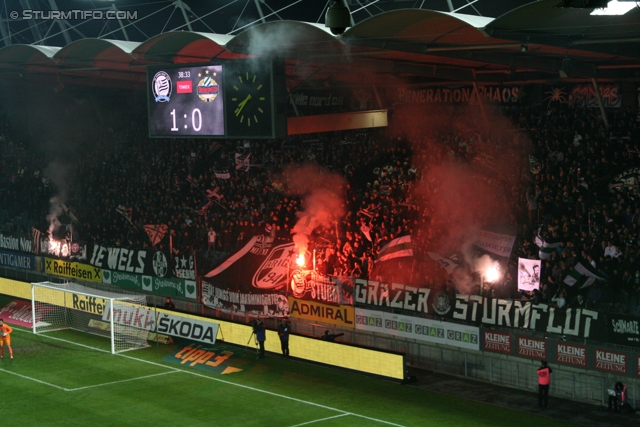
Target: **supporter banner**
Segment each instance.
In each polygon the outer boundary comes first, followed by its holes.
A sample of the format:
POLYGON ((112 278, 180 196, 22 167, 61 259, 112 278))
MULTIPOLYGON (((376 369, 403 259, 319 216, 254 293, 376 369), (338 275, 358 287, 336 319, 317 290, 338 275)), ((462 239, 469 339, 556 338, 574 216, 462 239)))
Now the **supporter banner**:
POLYGON ((404 310, 417 313, 444 315, 450 315, 452 302, 448 294, 442 291, 434 292, 429 288, 421 288, 400 284, 389 284, 373 281, 367 281, 363 279, 355 279, 355 301, 356 306, 364 306, 385 307, 404 310))
POLYGON ((121 248, 105 247, 98 245, 93 245, 88 248, 87 257, 91 265, 108 270, 139 274, 158 277, 170 277, 171 273, 169 269, 169 264, 167 255, 161 251, 149 250, 136 250, 121 248))
POLYGON ((606 324, 607 331, 606 334, 606 341, 611 343, 630 346, 640 346, 640 322, 637 316, 630 316, 619 314, 607 314, 609 320, 606 324))
MULTIPOLYGON (((594 87, 592 84, 576 84, 570 91, 569 102, 577 106, 582 107, 599 108, 599 106, 594 87)), ((598 86, 602 101, 606 108, 612 107, 621 108, 621 101, 620 88, 618 84, 599 84, 598 86)))
POLYGON ((474 244, 481 249, 485 251, 490 252, 500 257, 508 258, 510 256, 516 236, 491 232, 486 230, 479 230, 476 234, 474 244))
POLYGON ((547 360, 547 341, 545 340, 519 336, 517 339, 517 355, 523 357, 530 358, 538 360, 547 360))
POLYGON ((195 280, 195 267, 194 258, 193 254, 182 254, 179 256, 174 256, 173 272, 173 276, 182 279, 195 280))
POLYGON ((6 233, 0 233, 0 249, 3 249, 11 251, 24 252, 33 253, 33 242, 31 238, 23 237, 18 235, 14 235, 6 233))
POLYGON ((518 290, 532 291, 540 288, 540 281, 541 261, 531 259, 519 258, 518 265, 518 290))
POLYGON ((392 313, 356 308, 355 311, 356 329, 365 331, 376 332, 418 340, 475 350, 479 350, 479 329, 476 327, 428 319, 398 315, 392 313))
POLYGON ((353 295, 354 283, 350 278, 344 277, 330 277, 322 275, 313 270, 307 270, 297 269, 291 271, 291 290, 293 297, 310 301, 318 301, 326 304, 343 305, 353 305, 353 295))
POLYGON ((141 291, 151 292, 168 296, 175 296, 192 299, 197 299, 197 289, 195 281, 172 278, 160 278, 151 276, 147 276, 108 270, 103 270, 102 279, 103 283, 141 291))
POLYGON ((0 251, 0 266, 32 271, 38 271, 36 267, 41 267, 41 265, 37 265, 35 258, 37 258, 32 255, 21 254, 10 252, 0 251))
POLYGON ((638 178, 640 175, 640 167, 633 167, 620 172, 611 179, 608 185, 608 188, 611 193, 626 191, 634 187, 638 182, 638 178))
POLYGON ((628 358, 628 354, 595 348, 595 369, 618 374, 626 375, 628 358))
POLYGON ((559 310, 550 307, 546 304, 535 304, 519 300, 490 299, 475 295, 463 295, 457 294, 451 316, 455 319, 471 323, 481 323, 485 325, 531 329, 546 333, 552 333, 606 341, 605 318, 596 311, 570 308, 559 310))
POLYGON ((585 346, 581 346, 556 342, 556 363, 563 364, 583 368, 587 368, 587 349, 585 346))
POLYGON ((498 352, 507 354, 511 354, 512 350, 512 338, 510 334, 484 330, 483 333, 484 340, 483 341, 483 350, 488 351, 498 352))
POLYGON ((492 86, 477 85, 477 90, 472 86, 454 87, 450 88, 444 87, 405 89, 398 90, 396 97, 396 103, 417 104, 427 103, 432 104, 446 103, 467 104, 477 104, 479 99, 485 102, 493 102, 503 104, 517 104, 520 91, 520 87, 492 86))
POLYGON ((290 317, 331 324, 338 326, 351 328, 355 327, 354 307, 348 305, 334 306, 311 301, 302 300, 291 297, 288 297, 290 317))
POLYGON ((86 260, 87 254, 87 246, 85 242, 77 241, 58 240, 50 237, 41 239, 38 246, 42 254, 46 254, 57 258, 75 260, 86 260))
POLYGON ((88 265, 75 262, 54 259, 45 257, 44 259, 45 267, 45 273, 69 278, 79 280, 98 283, 102 282, 102 269, 88 265))
POLYGON ((211 283, 207 282, 203 282, 203 304, 209 308, 218 309, 228 313, 243 314, 253 315, 257 317, 284 317, 289 316, 289 307, 287 298, 283 294, 265 292, 261 293, 247 292, 242 292, 232 289, 226 289, 215 286, 211 283))

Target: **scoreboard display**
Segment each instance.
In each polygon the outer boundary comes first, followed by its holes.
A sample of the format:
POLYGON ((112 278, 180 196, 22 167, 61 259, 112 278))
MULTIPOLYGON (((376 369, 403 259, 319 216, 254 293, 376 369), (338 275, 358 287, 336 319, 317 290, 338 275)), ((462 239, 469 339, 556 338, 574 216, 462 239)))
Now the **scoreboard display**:
POLYGON ((147 68, 147 84, 149 123, 149 136, 154 137, 257 138, 277 138, 287 136, 286 101, 287 97, 284 62, 240 60, 222 62, 215 64, 180 66, 171 65, 163 66, 151 66, 147 68))

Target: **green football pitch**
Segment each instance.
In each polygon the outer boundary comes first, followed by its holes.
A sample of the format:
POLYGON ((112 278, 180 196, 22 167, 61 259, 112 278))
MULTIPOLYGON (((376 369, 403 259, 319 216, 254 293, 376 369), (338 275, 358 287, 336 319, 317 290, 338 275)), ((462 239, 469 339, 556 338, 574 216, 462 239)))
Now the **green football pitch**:
POLYGON ((107 339, 72 331, 60 331, 43 335, 33 335, 29 329, 14 327, 12 338, 15 360, 8 360, 8 350, 0 364, 0 418, 5 426, 142 426, 146 425, 225 426, 315 426, 493 426, 559 426, 568 424, 532 415, 435 393, 385 380, 307 363, 270 354, 264 359, 256 359, 255 348, 232 346, 219 341, 214 347, 207 348, 181 343, 154 346, 113 356, 108 351, 109 343, 107 339))

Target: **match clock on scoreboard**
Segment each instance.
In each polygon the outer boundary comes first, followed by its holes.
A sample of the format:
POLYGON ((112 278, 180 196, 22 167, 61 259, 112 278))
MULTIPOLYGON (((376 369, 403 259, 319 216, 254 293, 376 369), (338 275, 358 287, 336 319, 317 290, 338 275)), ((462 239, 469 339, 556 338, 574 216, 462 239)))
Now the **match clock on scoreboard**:
POLYGON ((197 137, 274 138, 286 136, 286 83, 283 63, 240 60, 186 67, 164 66, 148 67, 149 133, 151 137, 197 137))

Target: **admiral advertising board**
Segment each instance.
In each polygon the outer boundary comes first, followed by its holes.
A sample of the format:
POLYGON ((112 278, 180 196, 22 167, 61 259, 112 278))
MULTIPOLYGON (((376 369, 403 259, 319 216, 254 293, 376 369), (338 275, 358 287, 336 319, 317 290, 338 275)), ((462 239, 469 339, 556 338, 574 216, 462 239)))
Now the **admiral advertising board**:
POLYGON ((595 369, 612 373, 626 375, 627 373, 627 364, 628 358, 627 354, 608 350, 595 348, 595 369))
POLYGON ((377 332, 412 339, 474 350, 479 350, 479 329, 476 327, 421 318, 398 315, 392 313, 356 308, 355 313, 356 329, 373 332, 377 332))
POLYGON ((556 342, 556 356, 555 360, 557 363, 583 368, 587 368, 587 347, 564 343, 556 342))
POLYGON ((510 334, 485 330, 483 333, 483 350, 508 354, 512 354, 512 338, 510 334))
POLYGON ((308 320, 314 322, 320 322, 348 328, 355 328, 355 312, 353 306, 343 305, 339 306, 324 304, 312 301, 304 300, 288 297, 290 317, 308 320))
POLYGON ((528 337, 517 336, 517 355, 523 357, 535 359, 540 360, 547 360, 547 341, 545 340, 528 337))

